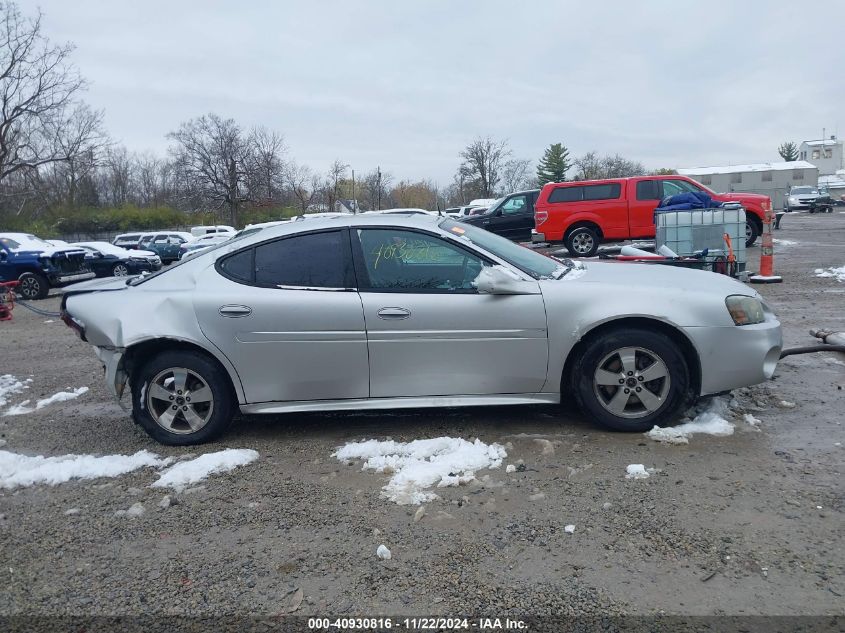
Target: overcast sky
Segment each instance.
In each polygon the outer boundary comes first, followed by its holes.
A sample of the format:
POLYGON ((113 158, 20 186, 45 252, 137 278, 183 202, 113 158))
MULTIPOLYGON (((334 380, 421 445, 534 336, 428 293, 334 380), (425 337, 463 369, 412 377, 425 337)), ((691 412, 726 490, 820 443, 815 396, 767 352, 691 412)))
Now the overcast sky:
POLYGON ((212 111, 247 126, 261 124, 285 134, 290 156, 321 171, 338 157, 361 173, 378 165, 398 178, 430 178, 445 186, 455 173, 460 149, 479 134, 508 139, 516 157, 536 160, 550 142, 563 142, 574 156, 590 150, 622 154, 654 168, 775 161, 779 142, 845 133, 845 2, 765 1, 650 2, 641 0, 559 2, 414 0, 355 1, 159 0, 25 0, 19 4, 25 13, 43 9, 45 34, 53 40, 75 42, 74 60, 91 84, 87 100, 104 111, 108 131, 132 150, 166 152, 165 134, 184 120, 212 111))

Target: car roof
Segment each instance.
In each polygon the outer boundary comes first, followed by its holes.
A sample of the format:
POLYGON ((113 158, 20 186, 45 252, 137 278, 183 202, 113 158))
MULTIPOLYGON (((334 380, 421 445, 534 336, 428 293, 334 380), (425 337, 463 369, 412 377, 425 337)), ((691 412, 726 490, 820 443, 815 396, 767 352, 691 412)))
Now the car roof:
POLYGON ((268 227, 243 238, 242 244, 264 241, 273 237, 323 229, 349 227, 379 226, 419 228, 431 230, 436 229, 440 222, 451 218, 442 216, 416 213, 362 214, 337 214, 329 216, 313 217, 268 227))

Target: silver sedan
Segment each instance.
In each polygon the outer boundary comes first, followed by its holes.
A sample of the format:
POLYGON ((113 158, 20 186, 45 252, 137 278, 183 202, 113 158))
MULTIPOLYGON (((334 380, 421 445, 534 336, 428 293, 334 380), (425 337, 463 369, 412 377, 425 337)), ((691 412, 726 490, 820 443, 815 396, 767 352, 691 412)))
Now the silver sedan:
POLYGON ((344 215, 283 224, 247 233, 158 273, 132 279, 97 280, 70 287, 63 301, 63 320, 93 346, 105 366, 108 385, 119 401, 130 391, 132 416, 152 437, 165 444, 193 444, 211 440, 227 428, 237 407, 246 414, 448 406, 559 403, 563 394, 572 394, 588 417, 613 430, 641 431, 674 422, 682 409, 698 397, 763 382, 772 376, 781 348, 781 324, 755 291, 726 276, 665 266, 610 263, 578 263, 546 257, 486 231, 443 217, 419 215, 344 215))

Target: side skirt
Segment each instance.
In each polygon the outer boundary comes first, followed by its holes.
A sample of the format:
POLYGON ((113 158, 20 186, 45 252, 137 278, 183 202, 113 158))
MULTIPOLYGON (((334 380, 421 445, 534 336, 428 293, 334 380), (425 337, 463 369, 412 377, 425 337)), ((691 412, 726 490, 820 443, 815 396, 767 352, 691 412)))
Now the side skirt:
POLYGON ((442 396, 425 396, 394 398, 354 399, 302 401, 270 402, 241 405, 239 410, 245 414, 264 414, 311 411, 368 410, 422 408, 504 405, 549 404, 560 404, 560 393, 534 393, 528 394, 479 395, 442 396))

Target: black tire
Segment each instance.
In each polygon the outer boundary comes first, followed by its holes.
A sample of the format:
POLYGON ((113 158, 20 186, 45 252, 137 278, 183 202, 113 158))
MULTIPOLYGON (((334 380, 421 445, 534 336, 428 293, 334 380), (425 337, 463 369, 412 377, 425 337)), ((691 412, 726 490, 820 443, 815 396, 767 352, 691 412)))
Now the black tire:
POLYGON ((750 217, 746 219, 746 241, 745 243, 746 247, 752 246, 758 238, 761 232, 761 226, 756 219, 750 217))
POLYGON ((598 424, 614 430, 630 432, 646 432, 656 425, 675 424, 680 409, 688 403, 690 378, 687 364, 681 351, 670 338, 660 333, 634 328, 625 328, 604 333, 589 343, 573 369, 574 395, 582 411, 598 424), (621 356, 614 356, 619 350, 640 349, 632 358, 636 368, 632 376, 624 370, 621 356), (609 408, 618 395, 622 400, 622 415, 615 414, 609 408), (640 372, 646 372, 642 378, 662 372, 666 376, 649 381, 640 380, 640 372), (635 389, 648 390, 651 398, 641 400, 635 389), (652 366, 648 361, 657 358, 662 364, 652 366), (599 385, 599 369, 606 373, 600 374, 606 385, 599 385), (617 384, 616 373, 623 384, 617 384))
POLYGON ((572 229, 565 237, 565 245, 571 257, 593 257, 598 251, 600 240, 598 234, 594 229, 586 226, 581 226, 572 229))
POLYGON ((26 300, 38 300, 46 298, 49 292, 49 282, 45 277, 36 273, 27 272, 22 274, 18 279, 19 283, 16 289, 17 293, 26 300))
POLYGON ((121 262, 116 262, 112 267, 112 276, 119 277, 126 276, 130 275, 128 267, 125 263, 121 262))
POLYGON ((209 442, 223 434, 232 422, 235 404, 235 395, 224 369, 214 360, 202 353, 191 351, 170 351, 158 354, 132 373, 131 384, 133 406, 132 417, 154 440, 167 445, 194 445, 209 442), (173 414, 167 400, 154 395, 153 386, 158 384, 157 377, 168 374, 169 369, 188 369, 184 390, 177 390, 173 381, 173 396, 183 398, 187 401, 174 402, 177 412, 173 414), (200 428, 192 430, 185 413, 179 410, 179 406, 190 407, 191 412, 200 416, 209 415, 200 428), (199 393, 201 387, 208 387, 211 396, 210 411, 206 406, 206 401, 190 404, 190 393, 199 393), (166 413, 175 416, 169 429, 165 428, 164 417, 166 413))

